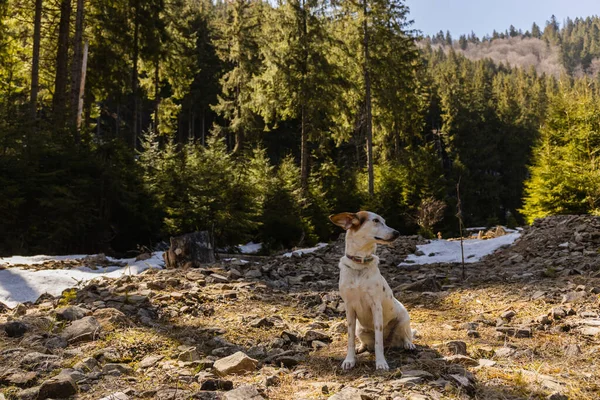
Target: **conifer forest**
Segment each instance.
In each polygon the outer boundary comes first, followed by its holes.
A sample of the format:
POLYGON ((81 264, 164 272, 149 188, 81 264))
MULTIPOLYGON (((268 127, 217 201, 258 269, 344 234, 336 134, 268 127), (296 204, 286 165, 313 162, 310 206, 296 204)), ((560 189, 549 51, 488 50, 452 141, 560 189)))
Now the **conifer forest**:
POLYGON ((410 11, 402 0, 169 0, 0 0, 0 256, 16 254, 95 252, 120 255, 140 247, 151 248, 171 236, 196 231, 209 231, 219 249, 255 240, 268 252, 330 240, 341 233, 327 218, 332 213, 368 209, 385 216, 388 225, 405 234, 458 236, 457 203, 465 226, 523 225, 541 217, 560 214, 600 214, 600 17, 560 20, 550 16, 544 27, 534 24, 525 32, 514 27, 482 37, 472 34, 453 38, 449 32, 426 37, 412 27, 410 11))

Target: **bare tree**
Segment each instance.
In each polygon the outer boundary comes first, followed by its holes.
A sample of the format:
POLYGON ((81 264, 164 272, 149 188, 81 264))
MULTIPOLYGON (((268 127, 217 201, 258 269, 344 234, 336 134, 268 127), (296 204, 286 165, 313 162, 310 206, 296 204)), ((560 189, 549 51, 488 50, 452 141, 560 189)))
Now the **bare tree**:
POLYGON ((74 128, 76 132, 79 130, 78 120, 80 120, 79 113, 79 101, 81 89, 83 53, 82 51, 83 43, 84 11, 84 0, 77 0, 77 5, 75 27, 75 33, 73 45, 73 57, 71 67, 71 124, 74 128))

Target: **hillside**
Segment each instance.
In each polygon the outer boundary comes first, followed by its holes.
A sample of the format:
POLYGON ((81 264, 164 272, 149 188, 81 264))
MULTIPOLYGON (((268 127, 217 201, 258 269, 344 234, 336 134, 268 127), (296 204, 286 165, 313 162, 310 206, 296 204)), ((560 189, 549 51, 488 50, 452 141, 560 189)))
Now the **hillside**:
POLYGON ((186 270, 149 270, 139 275, 113 279, 101 278, 76 291, 67 291, 59 298, 43 297, 35 303, 0 313, 4 329, 0 330, 0 389, 8 399, 33 399, 40 390, 55 398, 76 392, 76 399, 265 399, 524 399, 539 398, 592 400, 600 395, 600 365, 596 356, 600 348, 600 263, 600 217, 564 216, 535 221, 514 244, 468 266, 465 282, 458 264, 397 264, 427 241, 417 237, 401 237, 391 248, 381 248, 381 269, 399 299, 407 306, 418 332, 416 352, 390 350, 386 356, 392 371, 378 374, 373 369, 373 354, 361 354, 358 367, 349 373, 338 369, 345 352, 344 308, 337 292, 337 261, 341 253, 342 241, 305 255, 222 261, 205 268, 186 270), (235 359, 220 360, 235 353, 235 359))

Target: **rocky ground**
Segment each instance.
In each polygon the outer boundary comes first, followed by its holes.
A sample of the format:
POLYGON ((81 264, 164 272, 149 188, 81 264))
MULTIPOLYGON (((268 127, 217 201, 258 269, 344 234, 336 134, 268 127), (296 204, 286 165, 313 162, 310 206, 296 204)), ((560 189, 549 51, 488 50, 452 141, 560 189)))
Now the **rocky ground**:
POLYGON ((335 399, 523 399, 538 398, 565 399, 600 399, 600 297, 600 217, 560 216, 538 221, 514 245, 466 267, 466 280, 461 279, 461 266, 444 264, 395 266, 425 241, 418 237, 402 237, 393 246, 380 249, 382 273, 410 312, 417 335, 415 352, 386 350, 390 372, 375 371, 373 354, 363 353, 356 368, 348 372, 339 369, 345 354, 346 333, 343 304, 337 292, 337 263, 343 249, 342 240, 311 254, 223 261, 201 270, 149 270, 137 276, 93 281, 82 289, 65 291, 61 298, 41 298, 35 303, 0 312, 0 399, 74 398, 79 399, 335 399))

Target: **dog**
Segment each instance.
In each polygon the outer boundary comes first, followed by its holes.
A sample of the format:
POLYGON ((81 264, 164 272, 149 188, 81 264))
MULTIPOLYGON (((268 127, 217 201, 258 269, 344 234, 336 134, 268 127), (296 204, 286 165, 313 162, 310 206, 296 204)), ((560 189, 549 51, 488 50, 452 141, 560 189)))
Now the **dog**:
POLYGON ((361 211, 357 213, 340 213, 329 217, 332 222, 346 230, 345 243, 345 254, 339 261, 340 274, 339 287, 340 294, 345 303, 348 332, 348 342, 347 355, 342 364, 342 369, 347 370, 352 369, 356 363, 355 335, 357 334, 361 343, 358 353, 365 351, 375 352, 376 370, 390 370, 384 356, 384 346, 399 347, 410 350, 415 349, 408 311, 394 296, 388 284, 379 271, 379 258, 375 255, 377 244, 389 244, 399 237, 399 232, 387 226, 383 217, 371 212, 361 211))

